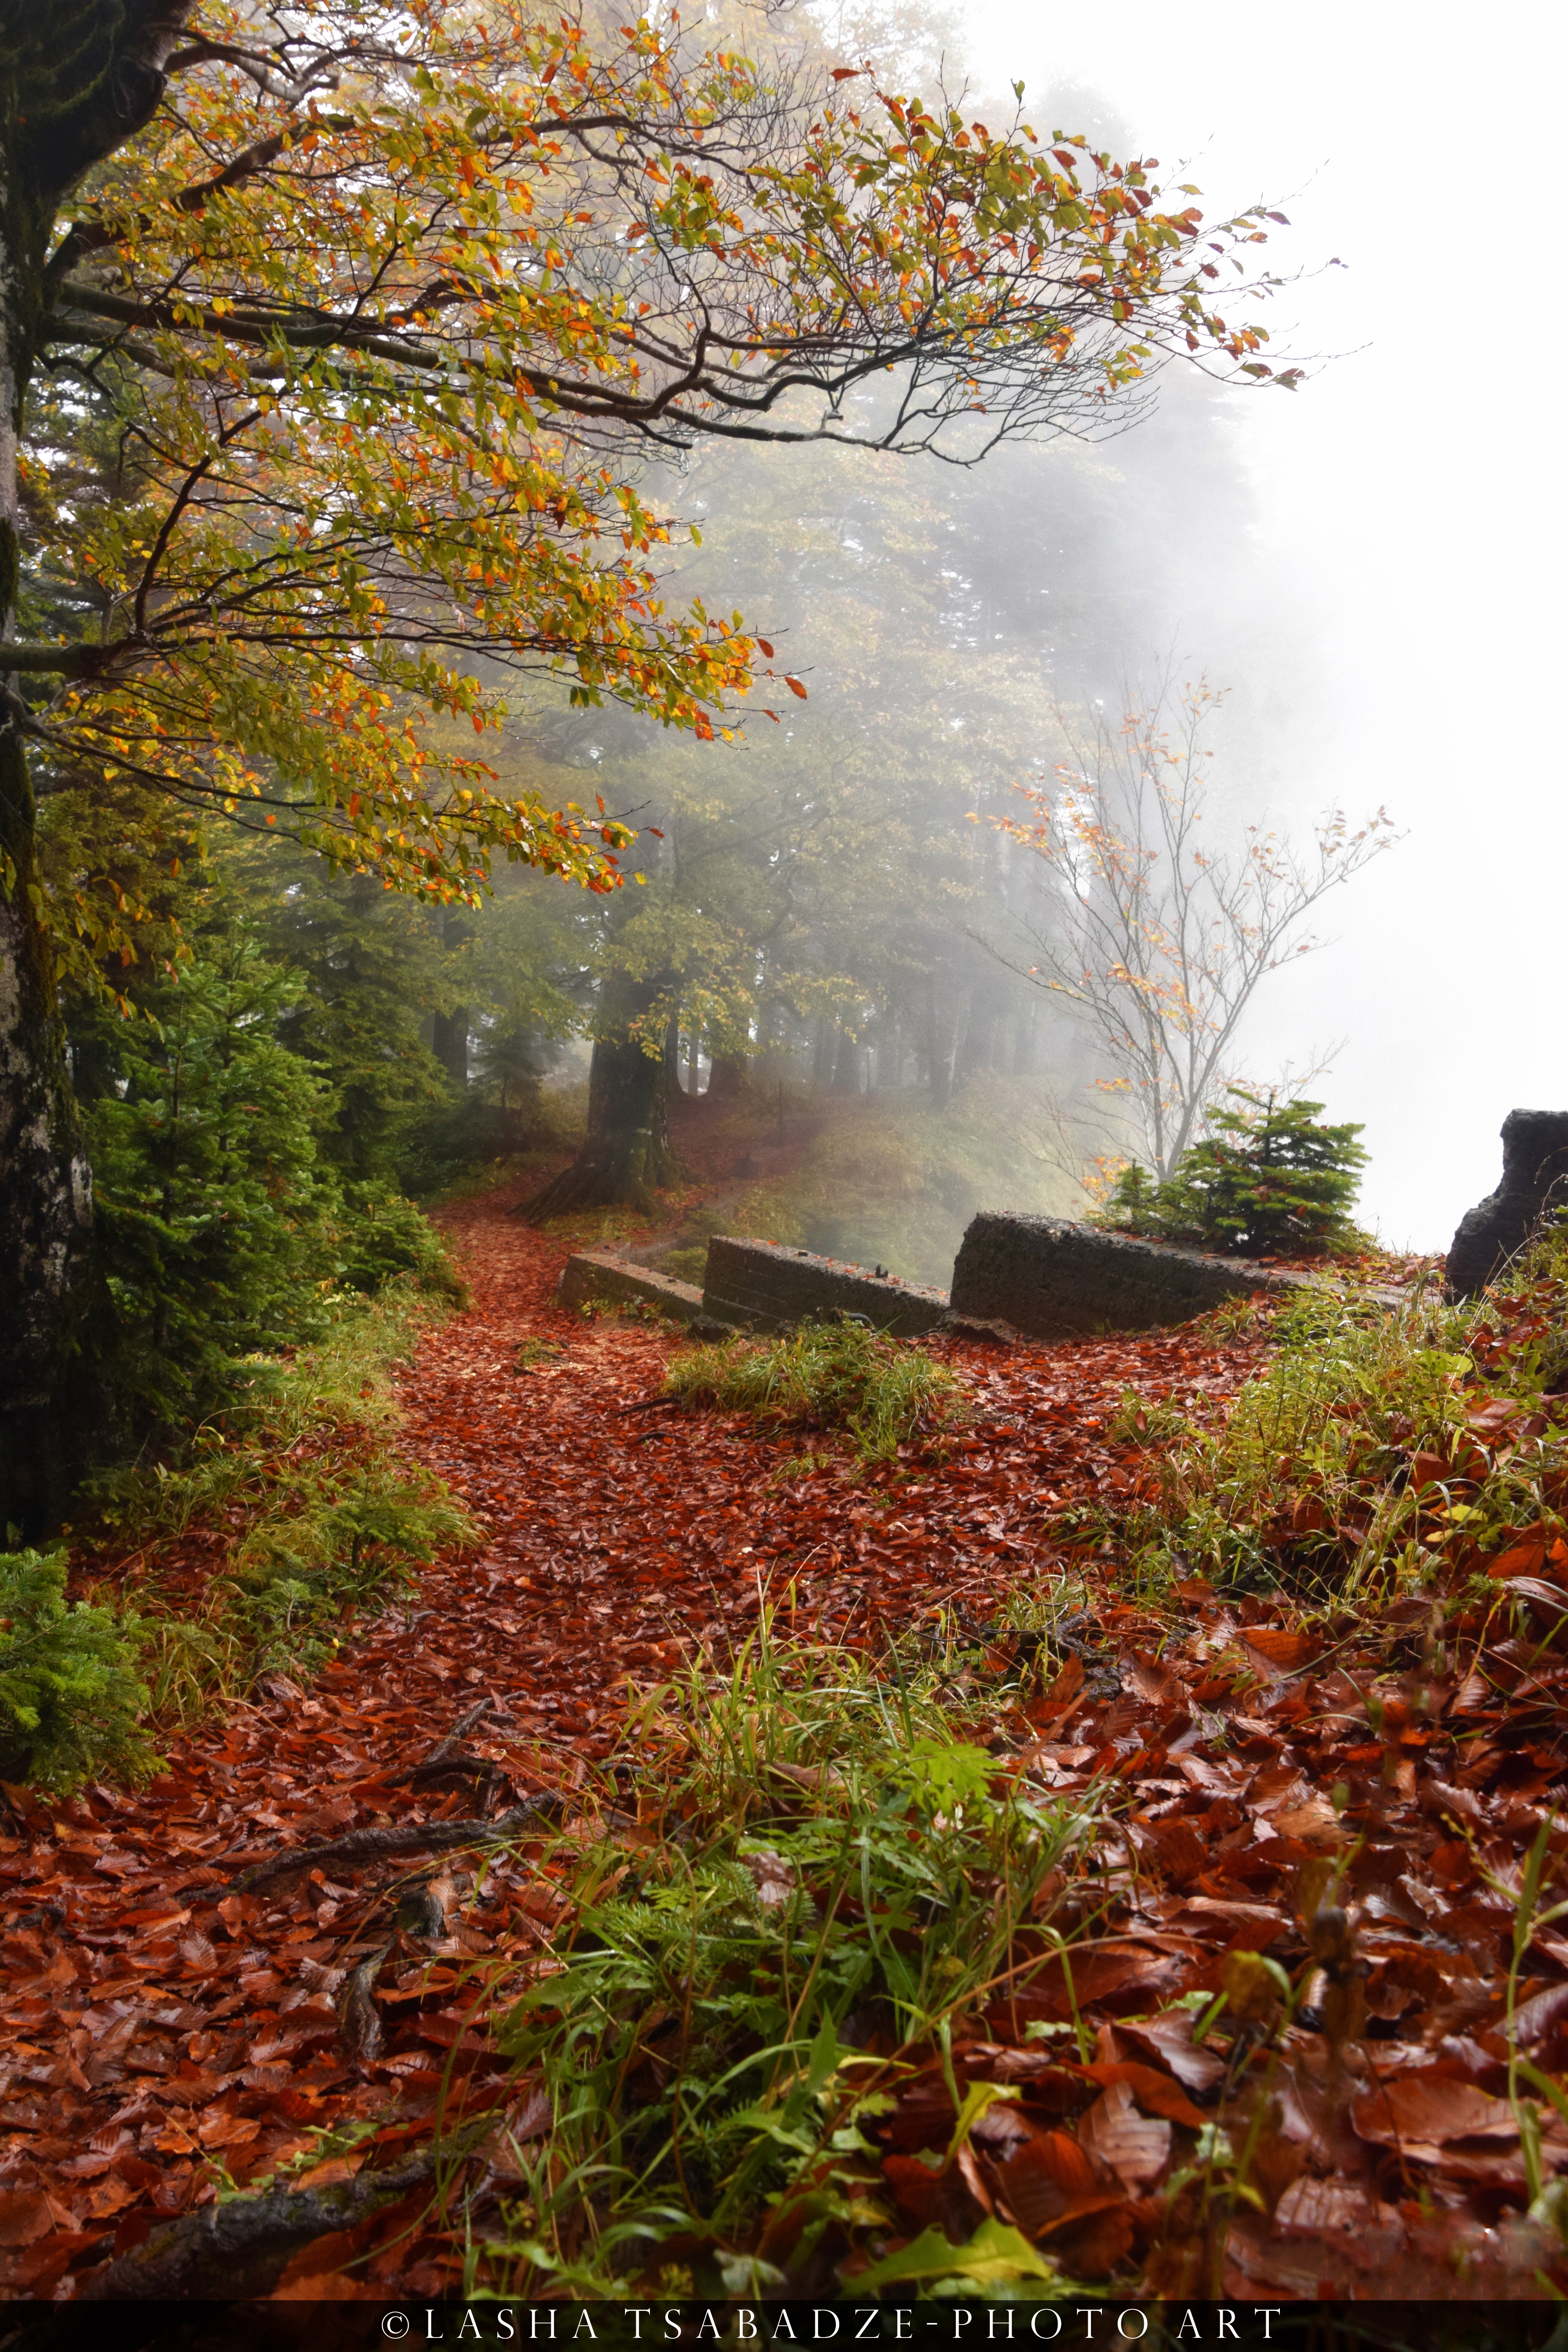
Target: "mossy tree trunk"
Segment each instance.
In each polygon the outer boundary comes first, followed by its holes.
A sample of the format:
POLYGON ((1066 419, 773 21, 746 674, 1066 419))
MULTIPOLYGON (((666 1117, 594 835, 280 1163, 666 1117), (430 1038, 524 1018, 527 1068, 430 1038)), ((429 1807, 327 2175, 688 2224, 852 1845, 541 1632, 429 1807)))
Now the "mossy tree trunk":
POLYGON ((536 1223, 579 1208, 626 1204, 651 1212, 655 1188, 671 1181, 676 1171, 668 1133, 668 1062, 663 1037, 653 1040, 654 1051, 646 1050, 643 1034, 636 1030, 670 984, 668 973, 638 981, 613 971, 603 983, 591 1067, 587 1129, 583 1148, 571 1167, 521 1205, 518 1213, 536 1223))
MULTIPOLYGON (((0 1543, 8 1527, 36 1534, 58 1514, 82 1431, 72 1403, 90 1284, 91 1179, 70 1082, 51 947, 37 891, 35 799, 26 756, 31 721, 19 675, 17 659, 0 661, 0 1543)), ((49 258, 58 206, 73 184, 146 124, 163 94, 165 68, 194 0, 36 0, 31 9, 11 9, 0 51, 0 641, 14 646, 23 545, 17 467, 28 386, 66 246, 49 258)))
MULTIPOLYGON (((63 1030, 48 940, 34 908, 33 804, 19 705, 8 695, 0 709, 0 846, 8 861, 10 888, 0 898, 0 1549, 11 1526, 26 1535, 38 1534, 62 1508, 79 1437, 69 1397, 89 1288, 91 1227, 90 1174, 67 1066, 63 1030)), ((0 559, 14 566, 16 538, 8 520, 0 526, 0 559)))

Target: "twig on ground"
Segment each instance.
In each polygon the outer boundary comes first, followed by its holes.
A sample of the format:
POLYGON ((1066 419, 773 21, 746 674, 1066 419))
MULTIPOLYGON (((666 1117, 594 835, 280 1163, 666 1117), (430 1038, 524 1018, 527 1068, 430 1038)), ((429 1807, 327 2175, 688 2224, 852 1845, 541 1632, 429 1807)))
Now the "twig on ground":
POLYGON ((503 1771, 494 1761, 461 1746, 463 1736, 497 1707, 494 1699, 488 1696, 466 1712, 420 1761, 394 1777, 392 1785, 416 1786, 447 1779, 468 1780, 483 1784, 482 1801, 488 1802, 503 1771))
POLYGON ((374 1997, 374 1980, 393 1945, 390 1939, 382 1943, 354 1968, 345 1980, 337 2004, 343 2040, 361 2063, 368 2066, 379 2054, 384 2040, 383 2017, 374 1997))
POLYGON ((441 1762, 454 1752, 463 1737, 497 1706, 494 1698, 487 1696, 458 1718, 445 1736, 429 1749, 417 1769, 424 1770, 441 1762))

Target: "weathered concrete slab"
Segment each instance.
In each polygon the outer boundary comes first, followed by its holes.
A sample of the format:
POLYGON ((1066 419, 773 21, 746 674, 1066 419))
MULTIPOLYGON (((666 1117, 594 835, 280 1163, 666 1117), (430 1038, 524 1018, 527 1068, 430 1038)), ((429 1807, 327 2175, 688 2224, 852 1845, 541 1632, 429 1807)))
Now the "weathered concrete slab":
POLYGON ((654 1304, 675 1319, 692 1323, 704 1318, 703 1294, 693 1286, 646 1267, 630 1265, 607 1247, 592 1247, 569 1257, 558 1283, 557 1304, 570 1307, 595 1301, 609 1303, 641 1301, 654 1304))
POLYGON ((1317 1286, 1314 1277, 1045 1217, 983 1212, 971 1221, 954 1265, 952 1305, 954 1315, 1003 1319, 1034 1339, 1055 1340, 1178 1325, 1226 1301, 1259 1289, 1279 1292, 1317 1286))
POLYGON ((1475 1296, 1502 1273, 1510 1259, 1523 1246, 1537 1223, 1555 1210, 1568 1207, 1568 1113, 1515 1109, 1507 1116, 1500 1130, 1503 1150, 1503 1175, 1496 1191, 1466 1213, 1457 1230, 1447 1255, 1447 1276, 1450 1295, 1458 1299, 1475 1296))
POLYGON ((716 1237, 710 1242, 702 1303, 708 1314, 717 1319, 752 1322, 768 1328, 784 1328, 813 1316, 823 1317, 837 1309, 865 1318, 874 1328, 902 1338, 930 1331, 942 1319, 950 1301, 942 1291, 773 1243, 716 1237))

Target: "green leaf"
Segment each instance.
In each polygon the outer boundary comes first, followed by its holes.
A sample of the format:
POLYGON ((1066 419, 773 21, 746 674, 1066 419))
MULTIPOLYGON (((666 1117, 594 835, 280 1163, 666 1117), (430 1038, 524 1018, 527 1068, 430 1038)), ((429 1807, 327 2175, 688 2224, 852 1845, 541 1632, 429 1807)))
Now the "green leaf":
POLYGON ((988 2217, 963 2248, 954 2248, 940 2230, 930 2227, 908 2245, 847 2282, 858 2295, 900 2283, 956 2278, 980 2284, 1003 2284, 1024 2279, 1055 2280, 1058 2273, 1016 2229, 988 2217))
POLYGON ((821 2091, 837 2069, 842 2058, 832 2016, 826 2014, 808 2056, 806 2078, 802 2087, 808 2096, 821 2091))
POLYGON ((991 1779, 1001 1767, 984 1750, 968 1743, 925 1738, 915 1741, 901 1760, 900 1777, 920 1799, 938 1807, 962 1803, 967 1800, 985 1797, 991 1779))
POLYGON ((973 2082, 968 2086, 946 2154, 945 2161, 951 2163, 968 2138, 975 2123, 996 2101, 1018 2099, 1018 2088, 984 2082, 973 2082))

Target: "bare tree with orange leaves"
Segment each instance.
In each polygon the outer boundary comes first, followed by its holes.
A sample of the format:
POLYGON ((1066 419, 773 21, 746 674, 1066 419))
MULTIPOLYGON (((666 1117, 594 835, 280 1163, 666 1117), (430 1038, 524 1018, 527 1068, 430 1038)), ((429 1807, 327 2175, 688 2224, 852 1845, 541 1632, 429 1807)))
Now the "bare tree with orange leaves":
POLYGON ((1393 844, 1396 835, 1383 808, 1352 833, 1342 809, 1327 811, 1306 848, 1259 824, 1216 846, 1206 828, 1213 753, 1207 732, 1223 696, 1202 678, 1173 692, 1169 682, 1131 704, 1119 727, 1104 721, 1087 737, 1059 713, 1068 749, 1050 781, 1033 780, 1016 788, 1029 814, 994 817, 997 828, 1037 856, 1047 869, 1043 908, 1022 920, 1029 958, 1005 961, 1079 1008, 1111 1072, 1099 1084, 1125 1098, 1131 1124, 1154 1176, 1163 1181, 1205 1130, 1209 1109, 1232 1076, 1238 1027, 1268 973, 1324 944, 1303 929, 1317 904, 1393 844))

